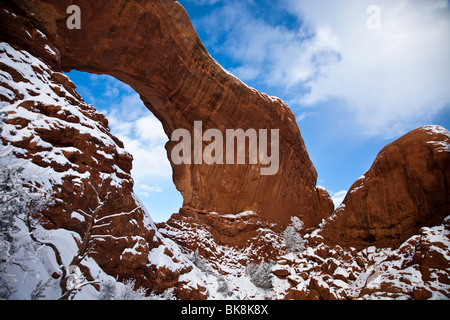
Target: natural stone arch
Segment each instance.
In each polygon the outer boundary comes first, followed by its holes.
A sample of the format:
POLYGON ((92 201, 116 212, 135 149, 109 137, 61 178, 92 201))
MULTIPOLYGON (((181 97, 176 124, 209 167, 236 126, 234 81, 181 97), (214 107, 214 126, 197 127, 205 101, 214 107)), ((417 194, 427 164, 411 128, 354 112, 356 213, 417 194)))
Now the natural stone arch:
MULTIPOLYGON (((308 227, 315 226, 334 210, 331 200, 324 190, 316 188, 317 174, 307 152, 293 113, 280 99, 270 97, 249 87, 222 69, 203 46, 192 25, 186 12, 178 2, 170 0, 143 1, 78 1, 81 10, 81 29, 68 29, 66 23, 68 16, 66 9, 73 1, 46 0, 37 2, 24 0, 18 4, 34 13, 33 18, 55 45, 60 55, 61 69, 67 71, 74 69, 87 72, 110 75, 130 85, 140 96, 145 105, 162 123, 169 138, 175 129, 184 128, 192 132, 194 121, 202 121, 204 130, 215 127, 223 132, 227 129, 280 129, 280 162, 278 174, 270 176, 260 176, 260 165, 172 165, 174 183, 183 196, 184 206, 198 212, 214 211, 223 214, 236 213, 249 209, 257 211, 262 218, 283 224, 289 223, 291 216, 300 216, 308 227)), ((166 146, 169 155, 175 143, 170 142, 166 146)))

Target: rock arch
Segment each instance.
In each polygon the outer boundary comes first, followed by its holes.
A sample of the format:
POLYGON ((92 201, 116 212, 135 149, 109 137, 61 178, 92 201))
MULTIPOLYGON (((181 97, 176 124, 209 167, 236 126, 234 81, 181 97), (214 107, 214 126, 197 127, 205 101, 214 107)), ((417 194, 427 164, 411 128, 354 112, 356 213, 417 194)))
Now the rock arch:
MULTIPOLYGON (((176 128, 185 128, 192 132, 194 121, 202 121, 205 130, 209 128, 226 129, 280 129, 280 168, 277 175, 269 176, 260 176, 260 165, 172 165, 174 183, 183 196, 183 206, 198 212, 214 211, 223 214, 236 213, 250 209, 257 211, 261 217, 273 222, 287 224, 292 216, 300 216, 308 227, 315 226, 334 210, 331 200, 324 190, 316 188, 317 174, 307 152, 293 113, 282 100, 263 94, 249 87, 227 72, 210 56, 197 35, 184 9, 177 1, 167 0, 145 1, 77 1, 81 11, 81 29, 69 29, 65 23, 68 16, 66 9, 73 1, 44 0, 38 2, 23 0, 13 5, 34 14, 29 18, 43 30, 52 43, 60 58, 49 62, 65 71, 73 69, 100 74, 108 74, 130 85, 140 96, 145 105, 161 122, 168 137, 176 128)), ((165 147, 169 154, 175 143, 169 142, 165 147)))

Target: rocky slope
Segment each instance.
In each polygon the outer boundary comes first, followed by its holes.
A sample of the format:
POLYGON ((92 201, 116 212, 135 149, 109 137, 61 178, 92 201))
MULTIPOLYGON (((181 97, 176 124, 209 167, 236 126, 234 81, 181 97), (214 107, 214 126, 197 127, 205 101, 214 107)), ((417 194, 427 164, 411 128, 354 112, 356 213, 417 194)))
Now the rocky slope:
POLYGON ((323 244, 309 247, 305 252, 299 255, 289 255, 279 260, 278 265, 274 267, 274 272, 281 275, 281 279, 291 284, 284 298, 293 299, 325 299, 330 300, 353 299, 400 299, 405 300, 446 299, 450 298, 450 263, 449 248, 450 232, 449 217, 441 225, 430 228, 425 227, 420 230, 419 234, 408 239, 399 247, 395 249, 371 246, 359 251, 352 247, 345 249, 338 245, 330 246, 323 244))
MULTIPOLYGON (((174 240, 188 256, 195 256, 194 263, 202 272, 204 282, 210 299, 284 299, 307 300, 399 299, 404 300, 446 299, 450 298, 450 215, 438 226, 421 228, 417 234, 409 238, 397 248, 382 248, 371 246, 359 250, 353 247, 344 248, 338 245, 326 245, 318 234, 319 229, 304 236, 305 250, 296 253, 287 251, 285 238, 272 229, 276 226, 262 226, 254 232, 254 237, 250 243, 244 243, 240 246, 231 246, 226 244, 216 235, 211 233, 208 225, 185 212, 182 217, 174 217, 166 224, 159 225, 160 232, 165 236, 174 240), (257 274, 258 278, 268 279, 269 286, 265 287, 253 278, 250 269, 253 263, 268 263, 268 270, 257 274), (270 256, 261 252, 266 246, 270 246, 270 256)), ((242 225, 250 219, 248 213, 240 217, 242 225)), ((213 213, 208 219, 218 219, 213 213)))
MULTIPOLYGON (((71 1, 19 1, 2 1, 0 8, 2 32, 0 36, 0 198, 1 202, 0 231, 0 297, 9 299, 56 298, 143 298, 143 291, 152 298, 203 299, 363 299, 386 298, 421 299, 450 297, 449 167, 449 132, 442 127, 428 126, 411 132, 382 150, 370 170, 354 184, 343 204, 330 216, 334 207, 326 190, 315 187, 317 175, 308 155, 292 113, 281 100, 257 92, 223 70, 209 55, 196 35, 183 8, 176 1, 81 1, 82 30, 68 30, 66 9, 71 1), (193 121, 202 121, 204 128, 280 129, 280 172, 273 176, 259 176, 261 165, 173 165, 174 181, 184 198, 184 207, 165 223, 155 225, 133 192, 132 157, 110 132, 106 118, 81 98, 72 82, 61 72, 72 68, 97 73, 108 73, 129 84, 138 92, 148 108, 161 120, 168 136, 177 128, 192 129, 193 121), (289 240, 285 229, 293 217, 300 217, 303 228, 291 229, 289 240), (296 252, 290 252, 292 239, 298 243, 296 252)), ((169 154, 174 144, 166 146, 169 154)))

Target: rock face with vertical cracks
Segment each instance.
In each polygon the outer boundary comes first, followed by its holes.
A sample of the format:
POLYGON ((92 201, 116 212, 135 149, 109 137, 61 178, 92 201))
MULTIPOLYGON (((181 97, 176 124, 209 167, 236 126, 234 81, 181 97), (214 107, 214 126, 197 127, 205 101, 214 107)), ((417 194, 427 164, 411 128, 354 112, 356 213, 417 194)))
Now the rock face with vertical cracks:
POLYGON ((425 226, 429 227, 439 225, 450 212, 450 156, 450 132, 440 126, 426 126, 414 130, 388 145, 380 151, 371 168, 358 180, 352 186, 343 202, 342 206, 338 208, 321 231, 321 235, 331 243, 338 243, 345 246, 364 247, 371 245, 396 247, 413 235, 418 234, 420 228, 425 226))
MULTIPOLYGON (((72 1, 41 1, 21 0, 14 3, 29 14, 33 13, 31 19, 48 37, 59 54, 61 67, 65 72, 74 69, 94 73, 111 75, 133 87, 140 95, 145 104, 161 122, 168 137, 178 128, 188 129, 193 134, 194 121, 202 121, 203 132, 210 128, 217 128, 225 135, 225 129, 269 129, 279 129, 280 138, 279 149, 279 170, 277 174, 264 176, 260 175, 261 164, 211 165, 204 164, 176 165, 172 163, 174 184, 184 197, 184 207, 199 212, 218 212, 222 214, 234 214, 247 210, 254 210, 264 219, 286 225, 292 216, 300 216, 307 227, 317 226, 320 221, 330 215, 333 209, 332 202, 323 191, 316 189, 317 174, 307 152, 293 113, 280 99, 267 96, 249 87, 223 69, 208 53, 199 39, 184 9, 178 2, 170 0, 142 1, 76 1, 81 10, 81 29, 70 30, 65 23, 70 14, 65 13, 72 1)), ((169 142, 166 146, 168 156, 177 142, 169 142)))

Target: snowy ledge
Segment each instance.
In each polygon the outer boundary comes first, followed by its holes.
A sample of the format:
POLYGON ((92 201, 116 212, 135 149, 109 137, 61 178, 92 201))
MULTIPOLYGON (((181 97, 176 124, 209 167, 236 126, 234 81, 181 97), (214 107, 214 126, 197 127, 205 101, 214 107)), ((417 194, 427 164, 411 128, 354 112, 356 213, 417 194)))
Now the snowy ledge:
POLYGON ((220 215, 219 213, 215 212, 211 212, 208 214, 217 217, 223 218, 227 220, 233 221, 240 220, 238 219, 246 220, 252 217, 258 217, 258 215, 255 211, 250 210, 235 214, 230 214, 220 215))

